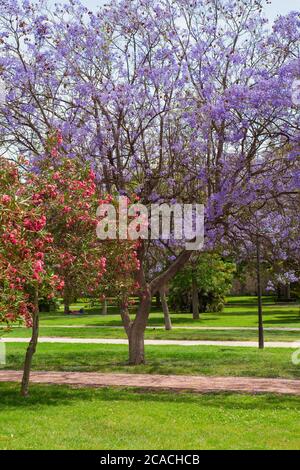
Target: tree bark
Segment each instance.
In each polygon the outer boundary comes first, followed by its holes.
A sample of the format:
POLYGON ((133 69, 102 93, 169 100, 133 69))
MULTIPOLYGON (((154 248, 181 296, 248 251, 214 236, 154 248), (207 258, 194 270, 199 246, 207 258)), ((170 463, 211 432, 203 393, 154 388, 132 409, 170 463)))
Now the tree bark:
POLYGON ((23 371, 23 376, 21 386, 21 395, 24 397, 28 396, 29 392, 29 386, 30 374, 33 356, 35 354, 38 340, 39 330, 39 315, 38 296, 38 292, 36 289, 35 294, 34 303, 33 321, 32 330, 32 334, 30 342, 27 349, 25 359, 23 371))
POLYGON ((145 363, 144 338, 144 334, 147 324, 152 302, 152 297, 180 270, 188 260, 193 252, 189 251, 183 251, 169 268, 149 283, 147 284, 143 267, 144 249, 143 243, 138 251, 138 258, 140 262, 140 269, 137 274, 137 282, 139 283, 141 291, 140 296, 140 304, 134 321, 131 321, 128 312, 124 309, 121 308, 121 314, 124 326, 128 337, 129 349, 129 365, 139 365, 145 363))
POLYGON ((108 306, 107 305, 107 300, 105 299, 103 303, 102 311, 101 314, 103 315, 107 315, 108 306))
POLYGON ((142 328, 132 326, 128 337, 129 343, 129 365, 136 365, 145 364, 145 360, 144 339, 144 329, 142 328))
POLYGON ((140 305, 135 319, 130 325, 127 332, 129 344, 129 365, 139 365, 145 363, 144 340, 144 333, 147 325, 148 319, 150 313, 152 300, 152 294, 147 284, 146 283, 141 299, 140 305))
POLYGON ((194 320, 198 320, 200 318, 199 313, 199 304, 198 289, 197 284, 195 279, 193 279, 192 282, 192 302, 193 318, 194 320))
POLYGON ((72 293, 70 281, 68 278, 68 276, 65 276, 65 284, 63 296, 64 306, 64 313, 66 314, 70 314, 70 306, 73 299, 72 298, 72 293))
POLYGON ((160 296, 163 310, 164 316, 165 329, 167 330, 171 330, 172 329, 172 325, 169 310, 166 295, 165 289, 163 287, 160 292, 160 296))
POLYGON ((160 308, 162 306, 161 302, 161 298, 159 293, 158 291, 155 295, 156 299, 156 308, 160 308))
POLYGON ((261 271, 261 263, 260 242, 259 235, 257 236, 257 240, 256 247, 257 251, 256 255, 257 259, 256 265, 257 277, 257 286, 258 308, 258 325, 259 345, 259 349, 264 349, 264 329, 263 322, 262 299, 262 294, 261 271))
POLYGON ((290 301, 291 299, 291 287, 289 282, 286 286, 286 300, 290 301))
POLYGON ((64 314, 70 314, 70 302, 66 300, 64 300, 64 314))
POLYGON ((64 312, 65 314, 69 314, 70 312, 70 306, 71 302, 69 290, 67 286, 65 286, 64 293, 64 299, 63 297, 64 304, 64 312))

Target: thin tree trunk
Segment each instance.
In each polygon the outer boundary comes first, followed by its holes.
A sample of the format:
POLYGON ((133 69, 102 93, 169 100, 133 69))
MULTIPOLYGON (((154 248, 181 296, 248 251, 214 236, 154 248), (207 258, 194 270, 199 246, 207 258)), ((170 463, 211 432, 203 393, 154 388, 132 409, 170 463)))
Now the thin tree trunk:
POLYGON ((65 276, 65 284, 63 296, 64 308, 64 313, 66 314, 70 314, 70 307, 72 299, 71 298, 71 292, 70 283, 68 277, 69 276, 65 276))
POLYGON ((70 302, 66 300, 64 300, 64 314, 70 314, 70 302))
POLYGON ((263 321, 262 300, 262 294, 261 273, 261 262, 260 247, 260 243, 259 236, 257 236, 257 263, 256 267, 257 275, 257 285, 258 307, 258 320, 259 328, 258 326, 259 340, 259 349, 264 349, 264 332, 263 321))
POLYGON ((120 306, 120 312, 123 325, 129 339, 129 337, 130 330, 132 323, 128 308, 128 299, 124 296, 121 301, 120 306))
POLYGON ((169 310, 166 295, 165 290, 163 287, 160 292, 160 296, 163 310, 164 316, 165 329, 167 330, 171 330, 172 329, 172 325, 169 310))
POLYGON ((63 297, 64 305, 64 313, 66 314, 70 314, 70 306, 71 302, 69 290, 66 284, 64 291, 64 299, 63 297))
POLYGON ((286 286, 286 300, 290 301, 291 299, 291 287, 289 282, 286 286))
POLYGON ((102 311, 101 314, 103 315, 107 315, 108 308, 107 304, 107 300, 105 299, 103 303, 102 311))
POLYGON ((200 318, 199 313, 199 304, 198 289, 197 284, 195 279, 193 279, 192 284, 192 300, 193 318, 194 320, 198 320, 200 318))
POLYGON ((30 374, 33 356, 35 354, 38 340, 39 330, 39 317, 38 294, 37 289, 35 292, 33 317, 32 334, 30 342, 27 349, 25 359, 23 371, 23 376, 21 386, 21 395, 25 397, 29 395, 29 386, 30 374))
POLYGON ((159 293, 158 291, 155 295, 156 299, 156 308, 160 308, 162 306, 161 302, 161 298, 159 293))

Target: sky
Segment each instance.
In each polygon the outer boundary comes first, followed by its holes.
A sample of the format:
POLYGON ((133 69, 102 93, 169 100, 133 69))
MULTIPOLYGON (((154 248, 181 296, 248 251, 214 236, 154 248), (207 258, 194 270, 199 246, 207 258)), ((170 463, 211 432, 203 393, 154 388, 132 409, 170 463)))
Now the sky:
MULTIPOLYGON (((266 6, 265 11, 268 18, 272 21, 277 17, 275 16, 282 14, 286 14, 292 10, 296 10, 300 11, 300 0, 273 0, 271 5, 266 6)), ((105 3, 105 0, 81 0, 83 4, 87 6, 92 9, 99 5, 105 3)), ((53 3, 58 0, 49 0, 53 3)))

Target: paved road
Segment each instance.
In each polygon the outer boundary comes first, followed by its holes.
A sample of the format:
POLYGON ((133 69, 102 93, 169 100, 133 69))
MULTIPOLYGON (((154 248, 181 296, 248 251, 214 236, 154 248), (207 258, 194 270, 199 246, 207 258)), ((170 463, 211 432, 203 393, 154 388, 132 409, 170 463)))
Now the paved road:
MULTIPOLYGON (((257 341, 225 341, 197 340, 192 341, 190 340, 145 340, 145 345, 164 346, 164 345, 169 346, 215 346, 238 347, 258 347, 257 341)), ((58 343, 81 344, 115 344, 119 345, 128 344, 127 339, 112 339, 90 338, 80 338, 58 337, 39 337, 39 343, 58 343)), ((289 348, 296 349, 300 348, 300 342, 291 342, 276 341, 272 342, 265 342, 265 348, 289 348)), ((0 341, 7 343, 28 343, 30 338, 17 338, 9 337, 7 338, 2 338, 0 341)))
MULTIPOLYGON (((31 373, 31 383, 48 384, 69 385, 87 387, 131 387, 156 390, 191 391, 200 393, 217 392, 271 393, 300 395, 300 380, 236 377, 183 376, 169 375, 170 376, 143 374, 109 374, 74 372, 56 372, 36 371, 31 373)), ((19 371, 4 370, 0 372, 0 382, 20 382, 22 373, 19 371)))

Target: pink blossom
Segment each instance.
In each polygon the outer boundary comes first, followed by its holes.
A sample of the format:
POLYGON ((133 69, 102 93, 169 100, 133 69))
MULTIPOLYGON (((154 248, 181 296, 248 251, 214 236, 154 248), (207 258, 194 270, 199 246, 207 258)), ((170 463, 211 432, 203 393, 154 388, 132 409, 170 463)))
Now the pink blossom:
POLYGON ((1 199, 1 202, 6 205, 7 203, 8 205, 11 201, 11 197, 9 195, 5 194, 4 194, 1 199))

